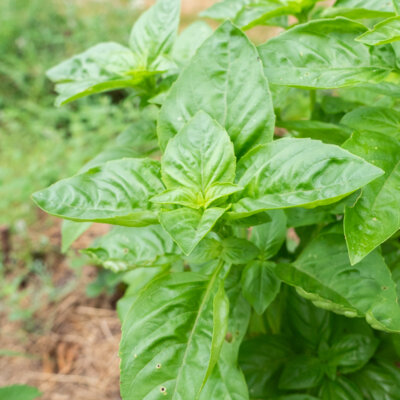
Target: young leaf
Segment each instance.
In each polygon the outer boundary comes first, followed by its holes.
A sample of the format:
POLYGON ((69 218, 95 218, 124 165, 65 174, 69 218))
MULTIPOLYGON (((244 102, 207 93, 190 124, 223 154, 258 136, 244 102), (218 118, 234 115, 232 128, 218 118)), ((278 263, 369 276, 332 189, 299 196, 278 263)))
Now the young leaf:
POLYGON ((56 101, 56 105, 62 105, 82 97, 101 92, 129 87, 134 87, 138 85, 147 77, 155 74, 155 72, 147 71, 140 71, 135 68, 135 62, 134 57, 130 49, 114 42, 107 42, 98 44, 50 69, 47 73, 48 78, 57 84, 56 89, 59 95, 56 101))
POLYGON ((324 366, 318 358, 304 355, 293 357, 285 366, 279 380, 279 388, 287 390, 299 390, 312 388, 318 386, 321 382, 324 376, 324 366))
POLYGON ((138 228, 130 227, 115 227, 106 235, 100 238, 96 241, 94 246, 87 248, 84 252, 92 257, 106 268, 113 270, 115 272, 124 271, 128 269, 146 266, 156 266, 168 263, 168 256, 174 255, 179 253, 177 247, 167 233, 158 225, 138 228))
POLYGON ((287 219, 285 213, 281 210, 275 210, 267 212, 272 221, 253 227, 250 240, 260 249, 261 253, 260 258, 265 261, 276 255, 284 242, 286 238, 286 230, 287 219))
POLYGON ((333 381, 329 379, 325 379, 320 389, 319 394, 319 398, 322 400, 365 400, 360 390, 356 384, 348 379, 342 376, 333 381))
POLYGON ((158 134, 161 148, 165 149, 168 141, 180 131, 183 127, 198 111, 203 110, 222 125, 229 134, 237 155, 241 156, 256 144, 269 142, 272 138, 274 127, 274 115, 268 83, 262 70, 262 66, 258 59, 258 53, 254 46, 241 31, 229 22, 224 22, 200 47, 169 92, 160 112, 158 127, 158 134))
POLYGON ((388 17, 394 14, 393 5, 391 1, 373 0, 337 0, 333 8, 328 8, 323 15, 326 16, 345 16, 352 19, 379 18, 384 17, 388 17))
POLYGON ((129 44, 132 51, 135 62, 135 66, 139 69, 157 69, 161 57, 170 51, 177 35, 180 16, 180 0, 158 0, 154 6, 140 16, 140 18, 135 22, 130 35, 129 44))
POLYGON ((193 273, 177 273, 160 278, 144 288, 134 302, 124 321, 120 348, 121 364, 121 393, 124 400, 156 398, 166 393, 169 399, 196 399, 216 363, 225 338, 229 308, 228 301, 222 284, 217 277, 218 268, 211 278, 193 273))
POLYGON ((89 229, 92 224, 91 222, 76 222, 68 220, 63 220, 62 225, 61 232, 62 244, 61 248, 61 252, 64 253, 69 249, 73 242, 79 238, 83 233, 89 229))
POLYGON ((265 145, 259 146, 247 154, 239 163, 237 167, 237 180, 239 185, 245 188, 243 192, 236 196, 237 202, 233 206, 231 214, 240 217, 246 216, 267 210, 308 205, 314 207, 334 202, 355 191, 381 175, 383 171, 360 158, 336 146, 308 139, 281 139, 265 145))
POLYGON ((37 388, 32 386, 15 384, 16 385, 12 385, 0 387, 0 400, 33 400, 42 395, 37 388))
POLYGON ((181 208, 171 211, 162 211, 160 214, 160 222, 162 226, 183 251, 188 256, 196 246, 207 234, 213 227, 217 221, 223 214, 226 210, 223 208, 209 208, 203 211, 189 208, 181 208))
POLYGON ((235 276, 232 283, 229 275, 225 286, 230 306, 230 312, 228 322, 227 334, 223 345, 220 354, 218 361, 204 387, 200 395, 199 400, 221 399, 232 400, 249 400, 248 388, 243 374, 238 365, 238 359, 239 349, 248 327, 250 316, 250 308, 245 299, 242 297, 239 283, 235 276))
MULTIPOLYGON (((239 189, 232 185, 235 175, 236 161, 232 142, 224 129, 206 113, 199 111, 182 129, 178 134, 169 141, 161 162, 162 179, 167 188, 171 190, 177 189, 180 194, 182 188, 189 189, 189 194, 183 197, 190 207, 190 193, 193 198, 193 208, 206 207, 222 196, 226 196, 239 189), (222 190, 221 183, 227 190, 222 190), (215 185, 220 185, 218 191, 215 185)), ((166 202, 165 195, 162 194, 152 200, 166 202)), ((168 197, 173 201, 174 193, 168 192, 168 197)), ((182 194, 177 199, 182 201, 182 194)))
POLYGON ((59 217, 76 221, 90 221, 107 223, 126 226, 144 226, 157 223, 157 216, 154 211, 154 206, 149 202, 150 198, 164 189, 160 176, 160 166, 158 162, 147 159, 131 159, 114 160, 81 174, 59 181, 48 188, 34 194, 33 198, 37 205, 48 213, 59 217))
POLYGON ((365 366, 374 354, 377 348, 379 341, 373 337, 359 334, 348 334, 341 337, 333 343, 328 352, 328 362, 332 365, 339 367, 340 374, 346 374, 354 372, 365 366))
POLYGON ((247 4, 251 3, 251 0, 223 0, 219 1, 201 13, 200 16, 217 20, 223 21, 227 19, 234 20, 237 15, 247 4))
POLYGON ((276 270, 277 276, 286 283, 299 289, 301 295, 313 301, 315 305, 351 317, 365 317, 368 323, 374 328, 390 332, 400 332, 400 307, 398 302, 395 283, 392 279, 390 271, 379 253, 374 252, 357 264, 351 267, 346 246, 342 233, 326 232, 315 239, 306 247, 298 259, 292 264, 278 264, 276 270))
POLYGON ((385 175, 363 188, 361 196, 353 207, 346 207, 344 224, 346 239, 352 264, 362 260, 365 256, 400 229, 400 211, 399 207, 400 185, 400 145, 397 139, 379 133, 367 132, 355 132, 352 137, 345 145, 346 149, 362 157, 385 171, 385 175))
POLYGON ((400 139, 400 112, 395 110, 381 107, 359 107, 348 113, 342 118, 340 123, 358 131, 366 131, 377 132, 389 135, 397 139, 400 139))
POLYGON ((253 261, 248 264, 243 272, 242 279, 242 286, 243 294, 246 299, 253 307, 258 314, 261 315, 273 301, 279 292, 281 281, 276 276, 274 272, 275 264, 271 262, 253 261))
POLYGON ((356 40, 365 44, 374 46, 379 45, 385 44, 400 40, 400 17, 395 17, 384 20, 376 25, 370 30, 357 38, 356 40))
POLYGON ((197 21, 187 27, 179 36, 175 42, 171 51, 171 56, 174 61, 178 63, 179 66, 184 66, 188 63, 202 43, 210 36, 213 32, 212 28, 206 23, 202 21, 197 21))
POLYGON ((264 65, 264 71, 268 79, 272 84, 307 88, 316 88, 325 89, 349 86, 364 82, 378 82, 384 79, 393 68, 375 57, 371 53, 369 47, 354 40, 366 30, 365 26, 344 18, 337 18, 330 20, 316 20, 295 27, 268 41, 259 47, 259 53, 264 65))

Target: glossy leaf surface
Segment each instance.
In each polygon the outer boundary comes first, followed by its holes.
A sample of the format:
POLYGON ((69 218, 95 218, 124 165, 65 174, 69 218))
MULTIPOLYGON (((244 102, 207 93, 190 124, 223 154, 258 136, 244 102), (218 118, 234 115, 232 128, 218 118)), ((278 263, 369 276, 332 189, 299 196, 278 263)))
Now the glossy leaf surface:
POLYGON ((341 123, 357 131, 371 131, 389 135, 397 139, 400 139, 400 113, 396 110, 380 107, 359 107, 348 113, 342 118, 341 123))
POLYGON ((237 167, 237 183, 245 188, 233 206, 233 213, 240 216, 244 216, 267 210, 308 205, 313 207, 331 203, 367 184, 382 174, 382 171, 358 157, 336 146, 325 144, 321 142, 307 139, 280 139, 269 144, 257 147, 246 155, 239 163, 237 167))
POLYGON ((166 98, 159 116, 158 134, 161 147, 165 149, 169 139, 176 135, 182 128, 199 110, 203 110, 224 127, 229 134, 235 148, 236 154, 240 156, 256 144, 269 142, 272 138, 275 119, 268 84, 263 72, 256 48, 241 31, 229 22, 225 22, 202 44, 189 64, 182 72, 166 98))
POLYGON ((373 45, 373 46, 385 44, 400 40, 400 17, 394 17, 385 20, 376 25, 370 30, 357 38, 357 40, 368 45, 373 45))
POLYGON ((365 400, 361 392, 357 385, 352 382, 344 377, 340 377, 334 381, 326 379, 322 385, 320 390, 319 397, 322 400, 365 400))
POLYGON ((138 398, 145 400, 156 399, 165 394, 171 399, 197 399, 203 385, 214 367, 225 338, 229 306, 223 287, 215 274, 211 278, 193 273, 176 273, 159 279, 145 287, 136 299, 124 321, 122 339, 120 348, 121 364, 121 392, 123 400, 134 400, 138 398))
POLYGON ((179 195, 175 201, 184 203, 195 208, 206 207, 219 198, 230 194, 238 189, 232 185, 235 175, 236 163, 233 146, 227 133, 220 125, 207 114, 199 111, 182 129, 177 135, 170 140, 161 161, 162 179, 169 191, 157 197, 152 201, 173 202, 176 193, 182 193, 182 189, 187 189, 186 196, 179 195))
POLYGON ((76 221, 87 221, 100 222, 128 226, 143 226, 158 222, 149 199, 164 189, 160 176, 160 166, 158 162, 146 159, 123 159, 121 160, 111 161, 99 167, 94 168, 85 173, 77 175, 60 181, 48 188, 34 194, 33 198, 39 207, 51 214, 59 217, 76 221))
POLYGON ((366 28, 362 25, 344 18, 312 21, 295 27, 269 40, 258 48, 263 63, 266 76, 271 84, 308 88, 316 88, 325 89, 349 86, 364 82, 379 82, 393 69, 371 55, 369 47, 354 40, 359 36, 364 33, 366 28))
POLYGON ((92 257, 106 268, 110 269, 116 272, 123 271, 131 268, 147 266, 151 267, 168 263, 168 257, 179 253, 175 244, 167 233, 158 225, 138 228, 132 227, 115 227, 107 234, 96 241, 95 244, 83 251, 92 257))
POLYGON ((73 57, 50 69, 46 74, 53 82, 57 83, 56 90, 59 94, 56 104, 61 105, 66 103, 91 94, 128 87, 133 87, 141 83, 145 78, 154 74, 154 72, 142 71, 136 70, 134 56, 130 49, 117 43, 111 42, 97 44, 84 52, 73 57))
POLYGON ((180 16, 180 0, 158 0, 154 6, 140 16, 133 27, 130 36, 129 44, 132 51, 136 67, 142 69, 153 69, 158 67, 159 61, 159 57, 170 51, 177 35, 180 16))
POLYGON ((355 263, 361 260, 374 249, 400 229, 400 210, 399 206, 400 186, 400 144, 397 140, 389 136, 371 132, 356 132, 345 145, 348 150, 362 157, 385 171, 385 175, 364 188, 360 197, 354 207, 347 207, 345 213, 345 231, 351 262, 355 263))
POLYGON ((221 399, 228 400, 249 400, 248 388, 243 374, 238 364, 238 357, 239 349, 246 332, 249 323, 250 315, 250 308, 246 301, 241 294, 240 285, 236 278, 232 279, 229 277, 225 285, 226 290, 230 305, 230 310, 228 322, 227 334, 216 365, 200 395, 199 400, 221 399))
POLYGON ((186 255, 190 254, 195 247, 206 235, 212 228, 225 211, 223 208, 209 208, 203 211, 184 207, 170 211, 162 211, 160 214, 160 222, 163 227, 183 251, 186 255))
POLYGON ((365 316, 367 321, 376 329, 385 330, 391 332, 400 332, 400 310, 396 290, 396 284, 392 279, 390 271, 379 253, 374 252, 357 264, 351 267, 345 242, 342 233, 327 232, 313 240, 305 249, 298 259, 292 264, 281 264, 277 266, 276 271, 278 277, 287 283, 298 288, 301 295, 313 301, 315 305, 347 316, 358 317, 365 316))
POLYGON ((329 8, 325 13, 326 16, 335 16, 339 15, 354 19, 373 18, 387 17, 394 14, 394 10, 393 5, 391 1, 371 0, 337 0, 333 8, 329 8))

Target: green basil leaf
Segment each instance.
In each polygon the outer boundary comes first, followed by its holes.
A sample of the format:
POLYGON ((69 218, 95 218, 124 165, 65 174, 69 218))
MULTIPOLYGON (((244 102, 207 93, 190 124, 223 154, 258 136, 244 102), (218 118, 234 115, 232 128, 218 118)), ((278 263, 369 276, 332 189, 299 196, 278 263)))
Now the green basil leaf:
POLYGON ((263 313, 276 297, 280 290, 281 281, 276 276, 274 272, 275 267, 275 263, 264 261, 251 261, 246 267, 243 272, 242 279, 242 286, 243 294, 246 299, 260 316, 263 313))
POLYGON ((162 211, 160 214, 160 222, 162 226, 183 251, 186 255, 190 254, 197 245, 207 234, 213 227, 220 217, 222 216, 226 209, 222 208, 209 208, 203 211, 189 208, 181 208, 171 211, 162 211))
POLYGON ((323 89, 336 88, 354 85, 365 82, 378 82, 382 80, 389 74, 393 67, 384 64, 371 53, 369 47, 354 40, 366 30, 365 26, 344 18, 337 18, 330 20, 316 20, 295 27, 269 40, 258 48, 264 67, 264 71, 271 84, 308 88, 319 88, 323 89))
POLYGON ((286 322, 291 336, 296 338, 296 346, 300 352, 314 352, 319 348, 321 344, 328 341, 332 332, 332 314, 327 311, 316 307, 308 300, 298 295, 293 289, 288 292, 285 315, 286 322))
POLYGON ((295 227, 293 228, 308 226, 316 224, 327 224, 335 221, 335 216, 325 207, 318 207, 313 209, 297 208, 286 209, 285 213, 287 217, 287 226, 290 227, 295 227))
POLYGON ((356 263, 361 260, 374 249, 394 234, 400 227, 400 211, 398 203, 400 192, 400 145, 398 140, 382 134, 370 132, 355 132, 352 137, 345 145, 346 149, 362 157, 385 171, 385 175, 363 188, 361 196, 353 207, 346 207, 344 224, 346 239, 352 264, 356 263))
POLYGON ((267 210, 294 207, 307 205, 313 207, 331 203, 337 201, 373 180, 382 175, 383 171, 366 162, 362 159, 336 146, 308 139, 281 139, 265 145, 259 146, 250 152, 237 164, 237 180, 239 185, 245 188, 240 196, 235 196, 236 202, 232 208, 232 213, 242 217, 267 210))
POLYGON ((365 366, 375 353, 379 342, 376 338, 360 334, 348 334, 339 338, 333 343, 328 352, 329 356, 327 361, 332 365, 339 367, 340 373, 345 374, 354 372, 365 366))
POLYGON ((286 364, 279 380, 279 388, 289 390, 297 390, 313 388, 320 384, 324 376, 324 367, 320 360, 310 356, 302 355, 300 356, 296 356, 290 360, 290 362, 286 364))
POLYGON ((385 44, 400 40, 400 17, 392 17, 381 22, 376 25, 370 30, 357 38, 356 40, 365 44, 374 46, 379 45, 385 44))
POLYGON ((92 247, 87 248, 83 252, 87 254, 93 258, 105 268, 113 270, 114 272, 125 271, 131 268, 147 266, 156 266, 165 264, 169 261, 168 257, 179 254, 178 249, 168 234, 158 225, 138 228, 130 227, 115 227, 107 234, 99 238, 92 247))
POLYGON ((393 0, 393 4, 397 14, 399 15, 400 13, 400 1, 398 0, 393 0))
MULTIPOLYGON (((178 134, 169 141, 161 162, 162 178, 167 188, 174 190, 188 189, 193 198, 193 208, 207 207, 220 197, 229 195, 239 189, 232 185, 235 177, 236 162, 233 145, 226 131, 206 113, 199 111, 182 129, 178 134)), ((161 198, 165 202, 165 195, 161 195, 152 200, 157 201, 161 198)), ((190 207, 190 197, 186 195, 187 202, 190 207)), ((170 192, 168 197, 175 196, 170 192)))
POLYGON ((56 105, 62 105, 82 97, 101 92, 128 87, 134 87, 138 85, 147 77, 155 74, 155 72, 145 71, 138 71, 135 67, 135 62, 134 57, 130 49, 114 42, 107 42, 98 44, 50 69, 47 73, 49 79, 57 83, 56 90, 59 95, 56 101, 56 105))
POLYGON ((320 399, 310 395, 304 394, 295 394, 293 395, 285 395, 278 397, 278 400, 322 400, 320 399))
POLYGON ((311 121, 299 120, 297 121, 278 121, 276 126, 284 128, 293 133, 295 137, 302 138, 309 138, 317 140, 320 140, 325 143, 340 145, 351 136, 351 131, 347 127, 320 121, 311 121))
POLYGON ((233 280, 229 277, 225 284, 227 295, 229 300, 230 308, 227 333, 220 354, 218 361, 200 395, 199 400, 221 399, 228 400, 249 400, 248 388, 243 374, 238 365, 238 357, 239 349, 248 327, 250 316, 250 308, 246 301, 241 294, 240 284, 235 276, 233 280))
POLYGON ((213 32, 212 28, 206 23, 202 21, 196 21, 187 27, 179 36, 175 42, 171 51, 171 56, 175 62, 177 62, 180 67, 184 66, 189 63, 190 60, 196 52, 200 46, 213 32))
POLYGON ((62 223, 61 234, 61 252, 64 253, 69 249, 73 242, 79 238, 83 233, 89 229, 92 224, 91 222, 76 222, 68 220, 64 220, 62 223))
POLYGON ((290 341, 285 337, 278 335, 262 335, 244 341, 240 349, 239 360, 247 381, 251 398, 257 399, 260 398, 267 398, 276 395, 276 376, 278 371, 287 363, 293 359, 293 352, 290 341))
POLYGON ((257 257, 259 253, 259 249, 253 244, 249 241, 245 239, 235 238, 237 237, 225 238, 221 243, 222 247, 221 254, 221 258, 225 260, 227 263, 234 264, 245 264, 257 257))
POLYGON ((180 17, 180 0, 158 0, 154 6, 141 15, 134 25, 131 32, 129 42, 130 48, 132 49, 135 65, 139 69, 157 69, 160 57, 164 55, 170 51, 177 35, 180 17))
POLYGON ((196 399, 216 363, 225 338, 229 309, 229 304, 222 283, 217 279, 218 268, 211 278, 191 272, 170 274, 155 281, 143 289, 133 304, 123 323, 120 349, 121 363, 121 393, 124 400, 155 398, 165 394, 171 399, 196 399))
POLYGON ((100 222, 126 226, 144 226, 157 223, 157 216, 154 212, 154 208, 149 201, 150 198, 164 189, 160 176, 160 166, 158 162, 147 159, 135 159, 131 158, 109 162, 86 172, 58 182, 48 188, 34 194, 33 198, 37 205, 48 213, 59 217, 76 221, 87 221, 100 222))
POLYGON ((276 255, 286 239, 286 229, 287 219, 285 213, 281 210, 275 210, 267 212, 272 221, 253 227, 250 240, 261 250, 260 258, 265 261, 276 255))
POLYGON ((376 250, 356 265, 351 266, 343 234, 328 231, 322 234, 312 241, 293 264, 278 264, 276 270, 277 276, 286 283, 296 287, 301 295, 313 301, 315 305, 350 317, 365 317, 368 323, 376 329, 392 332, 400 332, 400 307, 398 303, 395 283, 392 279, 391 274, 381 255, 376 250))
POLYGON ((37 388, 32 386, 15 384, 15 385, 0 387, 0 400, 33 400, 40 396, 41 396, 41 392, 37 388))
POLYGON ((322 400, 363 400, 364 398, 360 390, 356 384, 349 380, 344 377, 340 377, 333 381, 329 379, 325 379, 320 389, 319 394, 319 398, 322 400))
POLYGON ((325 16, 339 16, 337 15, 345 16, 352 19, 357 19, 374 18, 387 17, 393 15, 394 13, 393 5, 391 1, 371 0, 337 0, 333 8, 328 8, 323 15, 325 16))
POLYGON ((123 323, 124 320, 136 298, 140 295, 140 291, 153 280, 157 277, 161 276, 161 274, 165 273, 165 266, 161 267, 153 267, 155 268, 142 267, 129 271, 123 274, 123 281, 128 287, 125 292, 123 297, 117 302, 117 310, 120 321, 123 323))
POLYGON ((251 2, 251 0, 223 0, 214 4, 210 7, 201 13, 200 16, 217 20, 222 21, 229 19, 234 20, 237 15, 243 8, 245 6, 251 2))
POLYGON ((400 380, 400 372, 398 368, 385 362, 369 363, 366 367, 356 374, 351 377, 358 385, 364 397, 363 398, 367 400, 400 400, 400 394, 398 387, 400 380))
POLYGON ((397 139, 400 139, 400 112, 395 110, 381 107, 359 107, 348 113, 342 118, 341 123, 357 131, 366 131, 377 132, 389 135, 397 139))
POLYGON ((296 15, 300 14, 304 11, 311 10, 318 0, 273 0, 255 1, 253 0, 246 6, 242 8, 235 18, 234 22, 243 29, 249 29, 255 26, 260 25, 267 24, 271 18, 287 15, 296 15))
POLYGON ((262 70, 262 65, 257 61, 258 55, 256 48, 241 31, 229 22, 224 22, 200 47, 188 65, 182 72, 168 94, 160 112, 158 127, 158 135, 161 146, 164 150, 169 140, 176 135, 191 118, 201 110, 206 112, 226 129, 235 147, 236 155, 241 156, 256 144, 269 142, 272 138, 274 127, 274 115, 268 83, 262 70))

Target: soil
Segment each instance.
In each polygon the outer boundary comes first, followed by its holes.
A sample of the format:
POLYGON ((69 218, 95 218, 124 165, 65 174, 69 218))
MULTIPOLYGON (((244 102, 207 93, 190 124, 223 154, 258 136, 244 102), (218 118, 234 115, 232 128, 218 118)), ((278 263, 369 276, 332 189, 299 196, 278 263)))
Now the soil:
MULTIPOLYGON (((86 286, 97 277, 97 267, 85 265, 78 275, 71 269, 67 259, 60 252, 60 221, 41 216, 38 223, 29 231, 29 238, 33 243, 44 235, 50 240, 45 254, 40 254, 44 259, 44 264, 50 272, 53 284, 61 289, 73 284, 73 288, 55 302, 45 301, 43 307, 36 311, 29 325, 25 322, 11 322, 7 313, 0 313, 0 386, 25 383, 38 387, 43 394, 40 400, 119 400, 119 366, 118 349, 120 338, 120 323, 115 310, 115 296, 102 295, 93 299, 87 297, 85 293, 86 286)), ((105 232, 108 228, 101 225, 94 225, 92 229, 83 235, 75 245, 75 250, 86 247, 93 238, 105 232)), ((35 276, 29 276, 23 283, 23 287, 39 285, 35 276)), ((29 307, 29 299, 25 299, 25 307, 29 307)))

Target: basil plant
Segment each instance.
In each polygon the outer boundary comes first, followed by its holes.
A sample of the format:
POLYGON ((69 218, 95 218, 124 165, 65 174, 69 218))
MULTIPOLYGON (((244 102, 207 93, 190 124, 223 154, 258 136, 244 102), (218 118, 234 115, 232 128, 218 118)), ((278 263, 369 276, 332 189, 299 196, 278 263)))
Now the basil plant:
POLYGON ((160 0, 136 21, 127 46, 111 42, 101 43, 49 70, 48 77, 55 82, 59 105, 88 95, 117 89, 136 102, 141 115, 102 152, 76 174, 32 195, 37 205, 50 214, 65 219, 63 227, 64 250, 94 222, 110 224, 114 227, 85 251, 96 263, 121 275, 128 288, 117 306, 122 323, 121 360, 121 393, 123 400, 246 400, 250 399, 315 400, 400 400, 400 242, 400 15, 399 0, 338 0, 331 8, 315 0, 222 0, 201 15, 221 22, 214 31, 203 19, 192 24, 178 35, 180 0, 160 0), (256 47, 245 31, 257 25, 279 25, 281 33, 256 47))

